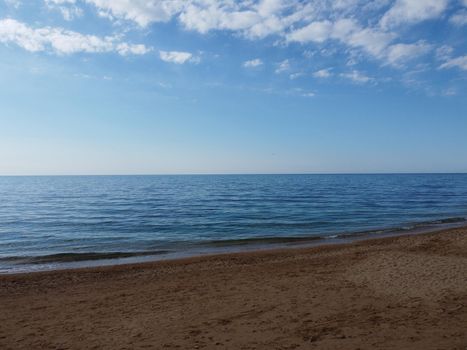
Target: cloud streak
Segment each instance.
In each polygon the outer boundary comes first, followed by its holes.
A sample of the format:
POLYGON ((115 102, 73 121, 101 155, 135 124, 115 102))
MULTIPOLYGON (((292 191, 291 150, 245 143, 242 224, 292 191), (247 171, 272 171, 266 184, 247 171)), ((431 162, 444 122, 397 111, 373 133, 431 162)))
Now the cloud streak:
POLYGON ((314 78, 328 78, 332 76, 332 72, 331 74, 330 69, 322 69, 317 71, 312 74, 314 78))
POLYGON ((257 58, 255 59, 249 60, 244 62, 243 65, 243 67, 248 68, 255 68, 260 66, 263 65, 263 61, 261 59, 257 58))
POLYGON ((76 0, 45 0, 45 3, 48 8, 52 10, 58 10, 62 15, 65 20, 70 21, 74 19, 83 15, 83 11, 80 7, 76 6, 76 0))
POLYGON ((440 68, 444 69, 451 68, 458 68, 462 70, 467 71, 467 55, 458 57, 454 58, 451 58, 441 65, 440 68))
POLYGON ((432 46, 422 41, 420 41, 414 44, 398 44, 392 45, 388 47, 386 55, 386 59, 388 63, 394 66, 399 66, 408 61, 418 57, 427 53, 432 49, 432 46))
POLYGON ((448 0, 397 0, 392 8, 384 14, 380 21, 380 25, 384 28, 392 27, 405 24, 415 23, 439 17, 446 9, 448 4, 448 0))
POLYGON ((93 5, 97 9, 100 16, 112 19, 119 19, 132 21, 142 27, 145 27, 154 22, 165 22, 169 20, 178 12, 184 8, 184 1, 180 0, 85 0, 86 3, 93 5))
POLYGON ((346 73, 344 73, 340 74, 341 77, 347 79, 351 80, 353 82, 358 84, 362 84, 370 82, 373 80, 372 78, 356 70, 353 70, 353 71, 346 73))
POLYGON ((177 51, 161 51, 163 50, 159 51, 159 55, 161 59, 162 60, 166 62, 178 64, 182 64, 190 62, 194 63, 198 63, 200 58, 193 56, 193 54, 189 52, 177 51))
POLYGON ((87 35, 57 27, 49 27, 33 28, 21 22, 11 19, 0 20, 0 42, 6 44, 14 44, 28 51, 33 52, 50 51, 55 53, 64 55, 78 53, 117 53, 121 55, 140 55, 148 53, 151 49, 141 44, 132 44, 121 41, 118 37, 112 36, 101 37, 93 35, 87 35))

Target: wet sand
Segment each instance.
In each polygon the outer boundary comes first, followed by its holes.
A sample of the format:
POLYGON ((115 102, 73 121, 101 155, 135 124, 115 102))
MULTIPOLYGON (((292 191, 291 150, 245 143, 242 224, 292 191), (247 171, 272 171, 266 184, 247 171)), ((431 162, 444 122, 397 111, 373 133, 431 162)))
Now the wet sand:
POLYGON ((362 241, 350 244, 221 255, 132 265, 0 276, 0 349, 332 349, 467 349, 467 227, 433 233, 362 241))

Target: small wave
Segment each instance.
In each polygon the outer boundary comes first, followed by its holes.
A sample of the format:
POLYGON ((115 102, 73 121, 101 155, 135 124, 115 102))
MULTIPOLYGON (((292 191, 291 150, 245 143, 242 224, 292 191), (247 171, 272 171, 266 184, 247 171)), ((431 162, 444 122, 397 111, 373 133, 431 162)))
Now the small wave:
POLYGON ((385 228, 383 229, 379 229, 342 233, 333 236, 339 238, 350 238, 354 237, 375 235, 384 234, 395 234, 399 232, 415 231, 426 229, 433 227, 441 228, 444 226, 456 224, 461 224, 467 222, 467 219, 463 217, 452 217, 443 219, 419 222, 415 223, 407 224, 403 226, 385 228))
POLYGON ((459 223, 466 222, 467 220, 466 218, 462 217, 451 217, 453 218, 449 218, 437 220, 423 222, 415 224, 417 226, 435 225, 440 224, 446 224, 459 223))
POLYGON ((155 251, 131 252, 98 252, 76 253, 62 253, 39 256, 15 256, 0 258, 0 261, 19 264, 43 264, 50 263, 69 262, 90 261, 95 260, 116 259, 147 256, 167 254, 171 251, 165 250, 159 250, 155 251))
POLYGON ((287 243, 302 242, 315 241, 325 239, 321 236, 294 236, 290 237, 284 236, 280 236, 278 237, 264 237, 244 238, 234 239, 220 240, 216 240, 205 242, 199 243, 202 245, 218 247, 223 247, 243 245, 268 244, 281 244, 287 243))

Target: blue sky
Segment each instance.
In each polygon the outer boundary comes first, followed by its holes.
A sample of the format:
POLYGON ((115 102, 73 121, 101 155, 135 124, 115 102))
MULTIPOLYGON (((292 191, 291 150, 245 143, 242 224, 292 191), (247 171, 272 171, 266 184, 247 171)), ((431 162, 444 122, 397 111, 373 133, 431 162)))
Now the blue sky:
POLYGON ((338 0, 334 1, 270 0, 215 1, 211 0, 0 0, 0 174, 125 174, 214 173, 401 172, 467 172, 467 0, 338 0))

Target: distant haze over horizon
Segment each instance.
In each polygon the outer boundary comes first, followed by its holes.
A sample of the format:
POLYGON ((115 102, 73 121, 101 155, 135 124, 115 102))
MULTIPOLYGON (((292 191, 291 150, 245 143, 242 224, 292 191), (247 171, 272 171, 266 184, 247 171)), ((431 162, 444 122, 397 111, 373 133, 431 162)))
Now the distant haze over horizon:
POLYGON ((128 0, 0 0, 0 175, 250 174, 355 173, 465 173, 467 167, 467 0, 341 0, 337 1, 269 0, 210 1, 128 0))

